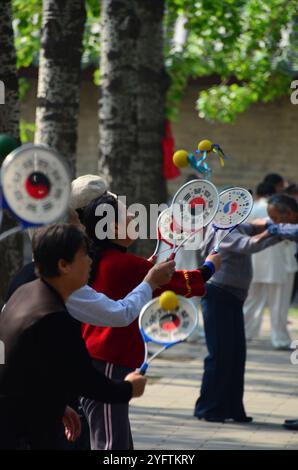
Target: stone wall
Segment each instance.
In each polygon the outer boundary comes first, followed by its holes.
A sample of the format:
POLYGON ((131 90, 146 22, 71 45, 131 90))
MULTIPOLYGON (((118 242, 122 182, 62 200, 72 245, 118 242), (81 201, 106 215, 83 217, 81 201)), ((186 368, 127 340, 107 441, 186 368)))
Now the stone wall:
MULTIPOLYGON (((289 96, 268 104, 258 104, 253 106, 246 112, 238 117, 236 123, 231 125, 215 123, 211 123, 199 118, 195 107, 198 91, 198 85, 194 82, 189 85, 181 105, 179 120, 173 124, 173 131, 177 148, 184 148, 190 151, 196 148, 198 141, 207 138, 221 145, 224 150, 231 158, 222 170, 214 154, 213 159, 213 171, 212 180, 217 186, 230 185, 240 185, 253 189, 267 172, 278 172, 292 182, 298 181, 298 105, 291 104, 289 96)), ((97 113, 98 89, 89 81, 82 81, 78 147, 77 175, 97 172, 98 118, 97 113)), ((22 117, 30 122, 34 122, 36 99, 36 79, 30 79, 30 87, 26 100, 22 106, 22 117)), ((169 182, 169 189, 172 194, 185 181, 186 175, 192 172, 188 169, 182 171, 182 175, 178 178, 169 182)))

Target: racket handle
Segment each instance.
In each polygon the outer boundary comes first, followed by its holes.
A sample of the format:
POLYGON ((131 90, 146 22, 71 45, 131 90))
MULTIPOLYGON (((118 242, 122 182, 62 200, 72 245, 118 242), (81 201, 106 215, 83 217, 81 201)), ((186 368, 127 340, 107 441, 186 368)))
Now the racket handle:
POLYGON ((0 241, 2 241, 6 239, 6 238, 19 232, 23 229, 22 228, 21 226, 17 226, 4 232, 0 235, 0 241))
POLYGON ((157 255, 152 255, 152 256, 148 258, 148 261, 152 263, 156 263, 155 262, 157 259, 157 255))
POLYGON ((175 251, 173 252, 172 252, 167 261, 171 261, 175 259, 176 253, 176 251, 175 251))
POLYGON ((228 231, 217 244, 213 249, 212 252, 214 254, 218 254, 219 252, 219 248, 220 244, 224 241, 226 237, 228 237, 233 230, 238 227, 239 223, 238 225, 236 225, 229 229, 228 231))
POLYGON ((144 362, 140 368, 139 371, 140 375, 145 375, 148 368, 148 363, 146 362, 144 362))

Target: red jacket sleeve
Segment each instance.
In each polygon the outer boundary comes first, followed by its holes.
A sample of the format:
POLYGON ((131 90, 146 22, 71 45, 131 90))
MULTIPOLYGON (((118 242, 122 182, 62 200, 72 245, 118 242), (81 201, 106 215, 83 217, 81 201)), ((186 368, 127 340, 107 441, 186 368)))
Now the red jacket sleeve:
MULTIPOLYGON (((128 253, 123 253, 116 250, 107 251, 100 263, 100 271, 98 274, 97 279, 93 286, 96 290, 101 291, 110 297, 116 299, 124 297, 140 283, 141 283, 146 275, 153 265, 147 259, 128 253)), ((203 296, 205 293, 205 285, 200 270, 180 270, 175 272, 170 282, 161 288, 154 291, 154 296, 160 295, 164 290, 172 290, 179 295, 187 297, 198 296, 203 296)))
POLYGON ((171 290, 180 295, 187 297, 197 296, 201 296, 205 295, 205 284, 202 278, 200 270, 181 270, 175 272, 170 282, 154 292, 154 296, 160 295, 163 291, 167 290, 171 290))

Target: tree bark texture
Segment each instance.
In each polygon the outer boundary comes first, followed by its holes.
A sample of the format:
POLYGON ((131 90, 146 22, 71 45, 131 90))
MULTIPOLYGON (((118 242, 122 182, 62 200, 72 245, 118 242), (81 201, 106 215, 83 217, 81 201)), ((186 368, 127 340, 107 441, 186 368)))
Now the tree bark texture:
MULTIPOLYGON (((7 133, 19 141, 19 124, 20 114, 18 90, 18 80, 16 66, 16 53, 14 45, 14 35, 12 25, 12 12, 10 0, 1 0, 0 5, 0 80, 5 84, 5 104, 0 104, 0 133, 7 133)), ((11 237, 0 243, 0 308, 3 303, 7 290, 9 284, 12 278, 22 265, 23 259, 23 236, 19 234, 11 237)), ((15 226, 17 222, 5 211, 2 224, 1 233, 15 226)))
MULTIPOLYGON (((100 128, 100 150, 99 171, 109 180, 112 190, 119 195, 127 195, 127 203, 139 202, 145 204, 166 202, 166 186, 162 172, 162 140, 164 133, 166 92, 169 83, 164 64, 163 49, 163 23, 164 1, 158 0, 104 0, 102 4, 102 42, 100 71, 101 69, 101 94, 99 112, 100 128)), ((145 244, 140 242, 138 252, 142 254, 149 254, 155 242, 145 244)))
POLYGON ((39 63, 38 98, 37 103, 35 143, 41 143, 49 145, 61 153, 69 163, 72 176, 75 176, 75 168, 78 118, 79 110, 80 78, 81 59, 83 44, 83 34, 86 16, 84 0, 43 0, 43 19, 41 37, 41 43, 39 63))

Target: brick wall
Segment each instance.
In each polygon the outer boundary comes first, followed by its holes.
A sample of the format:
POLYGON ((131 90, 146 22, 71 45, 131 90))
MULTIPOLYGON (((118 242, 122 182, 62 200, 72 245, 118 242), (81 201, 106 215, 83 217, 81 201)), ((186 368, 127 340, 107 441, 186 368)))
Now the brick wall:
MULTIPOLYGON (((203 119, 199 118, 195 106, 199 88, 194 84, 190 84, 181 103, 179 120, 173 126, 176 148, 184 148, 189 151, 195 149, 199 141, 206 138, 221 145, 225 152, 232 157, 225 165, 223 169, 219 166, 219 162, 213 157, 213 166, 212 180, 217 186, 226 185, 242 185, 248 188, 255 188, 256 184, 261 181, 264 175, 270 172, 276 172, 281 174, 289 180, 298 182, 298 105, 293 105, 288 97, 277 100, 273 103, 253 105, 248 111, 240 115, 234 124, 210 123, 203 119)), ((172 181, 169 186, 172 192, 184 182, 186 173, 193 172, 187 169, 183 171, 183 176, 172 181)))

